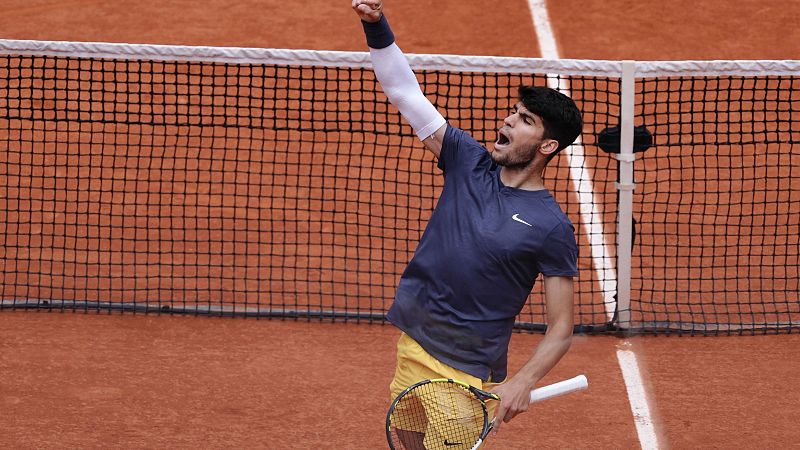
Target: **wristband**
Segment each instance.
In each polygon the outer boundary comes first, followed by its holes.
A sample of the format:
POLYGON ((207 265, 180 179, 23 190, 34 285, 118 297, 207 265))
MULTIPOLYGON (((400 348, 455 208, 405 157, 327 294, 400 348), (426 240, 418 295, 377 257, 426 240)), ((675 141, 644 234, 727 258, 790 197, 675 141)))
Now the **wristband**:
POLYGON ((394 43, 395 38, 386 19, 385 14, 381 14, 381 19, 377 22, 367 22, 362 20, 362 23, 366 37, 367 43, 370 48, 377 49, 382 49, 387 47, 394 43))

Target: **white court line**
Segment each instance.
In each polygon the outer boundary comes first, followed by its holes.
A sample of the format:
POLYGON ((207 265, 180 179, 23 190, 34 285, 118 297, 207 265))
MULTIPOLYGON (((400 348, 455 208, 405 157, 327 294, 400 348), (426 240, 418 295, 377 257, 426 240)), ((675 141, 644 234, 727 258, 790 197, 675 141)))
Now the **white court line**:
POLYGON ((638 435, 642 449, 649 450, 657 450, 659 447, 654 423, 652 419, 645 389, 643 385, 636 357, 634 352, 630 350, 617 349, 617 358, 624 378, 629 399, 638 435))
MULTIPOLYGON (((613 297, 616 290, 617 280, 615 267, 611 266, 612 261, 601 223, 594 223, 594 217, 600 217, 594 200, 592 180, 586 167, 582 142, 578 140, 565 155, 569 158, 570 173, 573 184, 579 196, 581 216, 586 232, 589 236, 593 262, 604 294, 604 301, 607 313, 612 315, 616 305, 613 297)), ((641 447, 645 450, 658 450, 659 446, 656 432, 642 379, 634 353, 629 350, 617 349, 617 357, 623 376, 641 447)), ((545 0, 528 0, 535 30, 540 47, 541 57, 547 59, 561 59, 550 23, 545 0)), ((570 95, 568 87, 558 86, 558 78, 548 76, 548 85, 570 95)))
MULTIPOLYGON (((578 194, 584 232, 588 235, 593 263, 597 278, 600 282, 603 293, 603 300, 608 321, 613 320, 616 304, 614 297, 617 290, 617 275, 605 236, 602 221, 602 216, 597 202, 594 201, 593 184, 590 173, 585 164, 584 147, 582 141, 579 137, 571 147, 563 154, 568 158, 571 178, 574 189, 578 194)), ((541 57, 547 59, 561 59, 559 54, 544 0, 529 0, 529 5, 541 51, 541 57)), ((558 90, 571 97, 570 88, 567 81, 560 81, 556 76, 548 76, 548 86, 558 90)))

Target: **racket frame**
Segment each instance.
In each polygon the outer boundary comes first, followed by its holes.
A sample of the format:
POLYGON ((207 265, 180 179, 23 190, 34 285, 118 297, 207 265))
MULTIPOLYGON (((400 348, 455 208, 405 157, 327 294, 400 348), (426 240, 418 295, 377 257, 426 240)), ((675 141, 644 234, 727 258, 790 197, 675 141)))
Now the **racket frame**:
MULTIPOLYGON (((453 383, 470 392, 480 403, 483 410, 484 422, 479 438, 472 448, 474 450, 478 448, 494 426, 494 420, 489 421, 485 400, 500 400, 499 396, 454 379, 444 378, 422 380, 403 390, 393 401, 386 416, 386 431, 388 444, 392 450, 401 450, 394 447, 391 430, 391 418, 398 402, 408 393, 421 386, 432 383, 453 383)), ((530 402, 534 403, 548 399, 588 388, 588 381, 585 375, 579 375, 570 379, 535 389, 530 393, 530 402)))
POLYGON ((476 443, 470 448, 477 449, 491 430, 492 427, 488 415, 488 411, 485 400, 499 400, 499 396, 482 390, 466 383, 457 380, 446 378, 436 378, 423 380, 416 383, 403 390, 393 401, 389 408, 386 418, 386 427, 387 441, 392 450, 402 450, 395 447, 393 442, 392 433, 392 426, 391 419, 398 403, 409 393, 422 386, 433 383, 451 383, 459 386, 472 394, 477 401, 479 401, 483 412, 483 428, 476 443))

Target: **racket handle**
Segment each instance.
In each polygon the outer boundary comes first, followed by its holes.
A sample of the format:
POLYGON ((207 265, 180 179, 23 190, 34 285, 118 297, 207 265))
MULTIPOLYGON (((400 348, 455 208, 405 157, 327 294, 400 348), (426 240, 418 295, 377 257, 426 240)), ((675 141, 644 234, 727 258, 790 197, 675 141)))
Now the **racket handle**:
POLYGON ((580 390, 586 389, 588 386, 588 381, 585 375, 580 375, 573 378, 539 388, 532 390, 530 396, 530 402, 532 403, 541 401, 580 390))

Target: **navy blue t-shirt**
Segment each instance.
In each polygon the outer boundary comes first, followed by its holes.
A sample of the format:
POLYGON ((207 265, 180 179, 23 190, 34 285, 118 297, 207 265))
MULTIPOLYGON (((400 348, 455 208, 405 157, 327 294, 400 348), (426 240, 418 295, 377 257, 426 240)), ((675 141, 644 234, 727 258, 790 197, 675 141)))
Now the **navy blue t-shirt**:
POLYGON ((524 306, 537 276, 577 276, 577 249, 573 225, 548 190, 528 191, 504 186, 500 178, 500 168, 494 164, 487 149, 462 130, 448 125, 438 163, 444 174, 444 185, 441 195, 413 257, 402 275, 388 319, 421 345, 430 354, 444 363, 484 380, 501 381, 507 377, 507 351, 515 318, 524 306))

